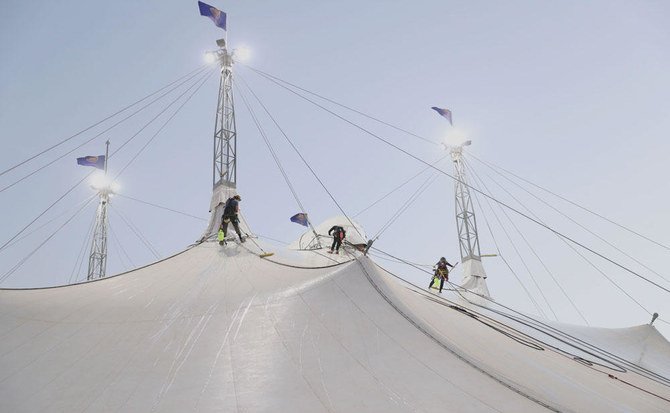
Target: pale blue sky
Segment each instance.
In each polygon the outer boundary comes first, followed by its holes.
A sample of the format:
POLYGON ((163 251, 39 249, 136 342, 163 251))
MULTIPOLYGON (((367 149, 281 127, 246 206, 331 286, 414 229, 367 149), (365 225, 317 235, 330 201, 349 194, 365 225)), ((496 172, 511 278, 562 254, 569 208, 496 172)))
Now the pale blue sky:
MULTIPOLYGON (((210 1, 228 14, 230 45, 250 47, 253 55, 248 64, 436 141, 451 131, 446 122, 429 109, 434 105, 452 108, 455 124, 473 140, 472 152, 482 159, 498 164, 662 242, 670 245, 667 187, 670 120, 670 4, 660 1, 529 2, 439 1, 406 2, 210 1)), ((196 1, 26 2, 4 0, 0 15, 0 165, 2 170, 166 84, 204 63, 203 54, 223 32, 198 13, 196 1)), ((359 211, 424 166, 305 103, 240 66, 236 72, 252 85, 349 214, 359 211)), ((122 193, 206 218, 211 188, 211 149, 217 82, 212 78, 120 179, 122 193)), ((257 233, 291 242, 303 231, 287 218, 298 210, 246 111, 238 97, 239 185, 244 213, 257 233)), ((646 323, 648 316, 551 235, 515 217, 518 224, 592 324, 612 326, 646 323)), ((457 262, 452 182, 442 176, 377 243, 380 248, 419 263, 431 263, 442 254, 457 262)), ((103 153, 103 136, 14 188, 0 193, 0 243, 7 240, 90 169, 75 166, 75 156, 103 153)), ((93 204, 2 285, 33 286, 60 284, 68 280, 94 212, 93 204)), ((118 198, 113 206, 130 218, 164 257, 178 251, 200 236, 205 223, 118 198)), ((263 123, 315 223, 339 212, 268 122, 263 123)), ((555 203, 668 279, 668 252, 555 203)), ((535 311, 510 273, 497 258, 485 261, 492 295, 501 302, 515 302, 521 310, 535 311)), ((651 309, 670 319, 667 293, 658 293, 611 266, 601 265, 605 272, 651 309)), ((444 154, 438 147, 355 116, 345 115, 420 157, 431 162, 444 154)), ((374 234, 422 181, 417 180, 383 204, 358 218, 369 234, 374 234)), ((550 223, 656 280, 655 276, 548 211, 529 202, 550 223)), ((581 322, 536 260, 528 262, 562 322, 581 322)), ((136 265, 148 263, 153 257, 112 211, 112 226, 136 265)), ((57 222, 0 254, 1 276, 56 227, 57 222)), ((103 135, 112 141, 112 150, 136 131, 165 104, 103 135)), ((0 177, 2 187, 90 137, 90 133, 14 172, 0 177)), ((152 125, 110 163, 112 173, 122 167, 158 128, 152 125)), ((93 192, 82 185, 55 208, 53 215, 71 208, 93 192)), ((500 244, 529 290, 532 284, 509 244, 500 244)), ((125 269, 115 243, 110 241, 110 273, 125 269)), ((481 217, 483 253, 496 252, 481 217)), ((427 282, 422 276, 402 267, 390 266, 415 282, 427 282)), ((520 240, 516 245, 531 256, 520 240)), ((473 162, 482 175, 487 170, 473 162)))

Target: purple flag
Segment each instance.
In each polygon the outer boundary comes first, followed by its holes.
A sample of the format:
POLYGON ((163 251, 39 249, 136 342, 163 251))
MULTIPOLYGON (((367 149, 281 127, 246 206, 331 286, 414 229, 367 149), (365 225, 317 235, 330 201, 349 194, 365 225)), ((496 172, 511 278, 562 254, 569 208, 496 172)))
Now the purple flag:
POLYGON ((453 127, 452 116, 452 112, 448 109, 444 109, 436 107, 435 107, 430 108, 436 111, 436 112, 448 120, 453 127))
POLYGON ((294 222, 307 227, 308 225, 308 221, 307 214, 305 213, 298 213, 296 214, 290 218, 290 221, 294 222))
POLYGON ((218 27, 223 28, 221 29, 226 30, 226 13, 223 12, 214 7, 200 1, 198 3, 200 14, 203 16, 209 17, 214 23, 218 27))
POLYGON ((97 156, 88 156, 77 158, 77 164, 84 166, 92 166, 102 170, 106 169, 105 168, 105 163, 106 159, 105 155, 101 155, 97 156))

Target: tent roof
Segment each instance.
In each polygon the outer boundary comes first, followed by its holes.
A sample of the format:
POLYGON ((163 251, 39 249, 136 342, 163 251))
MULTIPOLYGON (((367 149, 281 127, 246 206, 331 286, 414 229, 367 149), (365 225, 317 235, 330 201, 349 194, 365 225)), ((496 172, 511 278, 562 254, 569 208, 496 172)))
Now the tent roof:
MULTIPOLYGON (((488 317, 486 310, 408 286, 356 252, 336 257, 316 251, 283 251, 262 260, 254 243, 220 245, 207 241, 163 262, 115 277, 68 287, 26 290, 0 290, 0 411, 316 411, 526 411, 666 411, 670 408, 668 382, 628 368, 622 371, 577 360, 546 342, 541 332, 526 333, 512 324, 488 317)), ((645 327, 616 331, 584 329, 584 338, 619 343, 629 356, 642 352, 642 361, 667 366, 669 344, 645 327)))

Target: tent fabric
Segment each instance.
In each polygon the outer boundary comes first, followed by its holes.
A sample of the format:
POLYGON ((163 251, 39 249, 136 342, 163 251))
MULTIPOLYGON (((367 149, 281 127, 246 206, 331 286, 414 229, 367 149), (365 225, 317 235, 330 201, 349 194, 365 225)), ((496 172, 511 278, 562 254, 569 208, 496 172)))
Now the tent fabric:
MULTIPOLYGON (((400 412, 510 412, 561 411, 617 412, 667 412, 670 408, 668 385, 632 371, 623 372, 579 362, 512 325, 485 317, 487 309, 456 300, 459 294, 440 296, 401 282, 366 257, 350 249, 336 257, 317 251, 277 251, 271 260, 258 258, 259 249, 253 243, 221 245, 206 241, 162 262, 117 276, 71 286, 24 290, 0 289, 0 412, 60 411, 142 411, 173 412, 193 411, 400 412)), ((624 337, 648 337, 643 340, 624 341, 623 349, 649 363, 667 363, 669 344, 648 330, 632 328, 624 337)), ((592 339, 619 342, 617 333, 595 329, 583 332, 592 339)))

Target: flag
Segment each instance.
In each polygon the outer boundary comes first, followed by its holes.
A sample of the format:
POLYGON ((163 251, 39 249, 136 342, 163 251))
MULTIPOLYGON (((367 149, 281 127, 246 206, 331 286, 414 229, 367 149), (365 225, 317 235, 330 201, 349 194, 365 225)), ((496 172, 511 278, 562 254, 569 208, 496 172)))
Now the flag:
POLYGON ((436 112, 448 120, 453 127, 452 116, 452 112, 448 109, 444 109, 436 107, 435 107, 430 108, 436 111, 436 112))
POLYGON ((205 16, 210 18, 216 26, 226 30, 226 16, 225 12, 223 12, 214 7, 207 4, 199 1, 198 3, 199 9, 201 16, 205 16))
POLYGON ((296 214, 290 218, 290 221, 297 223, 306 227, 308 226, 308 221, 307 214, 305 213, 298 213, 296 214))
POLYGON ((105 155, 100 155, 98 156, 88 156, 77 158, 77 164, 84 166, 91 166, 95 167, 99 169, 105 169, 105 155))

